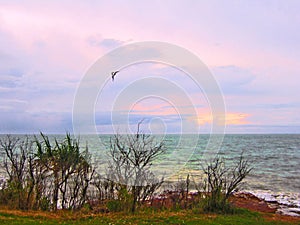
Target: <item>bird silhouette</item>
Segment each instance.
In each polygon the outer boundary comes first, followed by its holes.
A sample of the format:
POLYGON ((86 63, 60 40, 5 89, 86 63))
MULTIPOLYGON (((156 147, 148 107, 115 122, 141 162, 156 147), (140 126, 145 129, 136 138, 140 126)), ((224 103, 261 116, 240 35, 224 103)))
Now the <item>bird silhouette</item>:
POLYGON ((116 71, 111 73, 112 77, 112 81, 114 81, 114 79, 115 75, 120 71, 116 71))

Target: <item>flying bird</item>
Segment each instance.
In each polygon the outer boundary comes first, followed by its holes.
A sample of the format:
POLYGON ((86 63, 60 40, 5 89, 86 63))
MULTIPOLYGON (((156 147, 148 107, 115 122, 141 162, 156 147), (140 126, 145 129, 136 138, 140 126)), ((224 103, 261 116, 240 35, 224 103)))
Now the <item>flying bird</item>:
POLYGON ((112 77, 112 81, 114 81, 114 79, 115 75, 120 71, 116 71, 111 73, 112 77))

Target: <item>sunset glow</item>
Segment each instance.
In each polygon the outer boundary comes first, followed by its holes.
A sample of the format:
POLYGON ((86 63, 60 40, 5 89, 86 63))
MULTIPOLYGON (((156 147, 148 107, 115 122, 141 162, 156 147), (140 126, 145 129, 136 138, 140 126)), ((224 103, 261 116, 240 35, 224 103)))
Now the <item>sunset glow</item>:
MULTIPOLYGON (((204 2, 187 1, 141 2, 122 1, 106 2, 87 1, 72 3, 68 1, 52 2, 25 1, 26 3, 11 1, 0 1, 0 105, 1 133, 30 133, 42 130, 46 132, 59 133, 73 130, 72 120, 73 100, 80 82, 94 62, 112 50, 130 43, 153 40, 169 43, 180 46, 198 57, 212 73, 222 92, 226 107, 226 126, 227 132, 263 133, 300 132, 299 101, 299 87, 300 36, 299 1, 280 2, 276 1, 270 2, 253 1, 245 3, 233 1, 225 2, 214 1, 204 2)), ((113 83, 110 77, 111 70, 98 76, 107 76, 107 82, 95 105, 95 119, 99 132, 111 132, 111 114, 118 115, 130 114, 131 121, 137 121, 142 117, 150 119, 159 117, 177 131, 183 121, 201 126, 208 125, 212 122, 210 105, 201 86, 197 86, 188 74, 164 63, 157 62, 150 64, 125 65, 113 83), (141 79, 152 77, 154 81, 125 91, 134 95, 150 89, 153 99, 145 99, 138 102, 124 102, 114 105, 125 89, 141 79), (154 78, 161 78, 166 83, 156 82, 154 78)), ((121 127, 127 121, 118 121, 121 127)))

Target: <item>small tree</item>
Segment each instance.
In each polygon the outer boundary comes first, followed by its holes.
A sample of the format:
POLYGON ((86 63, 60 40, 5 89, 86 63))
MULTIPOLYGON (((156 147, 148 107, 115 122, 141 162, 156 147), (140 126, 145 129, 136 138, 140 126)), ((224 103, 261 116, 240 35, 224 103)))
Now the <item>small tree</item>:
POLYGON ((49 178, 52 179, 52 204, 55 211, 58 207, 58 200, 61 199, 61 208, 77 208, 81 206, 86 199, 87 190, 94 173, 94 170, 89 163, 89 156, 87 146, 84 152, 80 152, 79 140, 70 138, 72 137, 68 133, 62 142, 58 142, 55 138, 54 144, 51 144, 48 137, 41 133, 42 141, 40 141, 36 138, 37 151, 36 156, 38 165, 46 168, 49 178))
POLYGON ((94 174, 94 169, 90 163, 90 155, 86 146, 85 151, 80 151, 79 139, 72 139, 68 133, 64 140, 59 143, 56 139, 51 143, 48 137, 41 133, 41 141, 36 136, 34 141, 30 141, 28 137, 21 138, 9 135, 0 139, 0 153, 7 179, 1 183, 0 196, 0 202, 14 208, 23 209, 41 209, 46 210, 50 209, 51 202, 54 210, 58 209, 58 201, 61 200, 61 207, 74 209, 79 208, 86 202, 90 182, 94 174), (33 144, 34 142, 37 150, 34 152, 33 144))
POLYGON ((6 201, 12 207, 23 209, 29 209, 32 199, 33 191, 35 183, 32 177, 33 172, 33 168, 31 166, 33 161, 32 152, 32 144, 27 137, 23 140, 17 137, 8 135, 1 139, 0 140, 0 145, 1 155, 3 155, 3 165, 5 170, 8 177, 5 188, 1 192, 6 192, 2 200, 6 201))
POLYGON ((144 134, 140 131, 140 126, 142 122, 139 122, 137 128, 137 132, 131 135, 129 134, 124 136, 117 133, 111 140, 110 146, 111 166, 110 164, 111 176, 119 185, 119 197, 123 197, 126 196, 127 200, 131 205, 131 212, 134 213, 138 204, 146 200, 150 196, 159 188, 163 181, 156 179, 154 175, 150 170, 153 161, 164 152, 164 147, 163 142, 155 142, 152 136, 144 134), (129 196, 133 199, 128 200, 129 196))
POLYGON ((235 189, 239 186, 246 176, 250 173, 252 169, 249 164, 248 160, 244 159, 242 154, 235 166, 231 167, 226 167, 224 158, 217 157, 206 165, 205 167, 202 167, 205 177, 204 181, 201 185, 203 189, 199 191, 206 194, 203 207, 205 211, 218 212, 218 211, 227 212, 230 208, 228 201, 228 199, 235 189))

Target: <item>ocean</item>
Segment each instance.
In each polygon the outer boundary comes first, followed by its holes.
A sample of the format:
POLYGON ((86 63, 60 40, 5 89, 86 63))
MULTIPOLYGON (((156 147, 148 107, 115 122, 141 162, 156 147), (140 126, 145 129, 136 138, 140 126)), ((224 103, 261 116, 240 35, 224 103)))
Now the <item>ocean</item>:
MULTIPOLYGON (((226 165, 233 165, 239 158, 242 153, 245 159, 249 161, 250 165, 253 169, 246 179, 242 186, 242 191, 250 192, 259 197, 271 203, 277 203, 280 207, 279 212, 296 216, 300 214, 300 134, 227 134, 224 138, 219 150, 218 154, 225 159, 226 165)), ((163 176, 167 182, 175 182, 186 177, 188 173, 193 177, 192 179, 196 181, 200 179, 202 166, 206 165, 209 152, 206 148, 209 140, 209 135, 180 135, 169 134, 165 135, 154 135, 155 140, 164 142, 166 151, 164 155, 160 156, 152 165, 152 170, 158 177, 163 176), (202 153, 206 151, 206 155, 202 153)), ((112 135, 102 135, 98 136, 92 135, 82 135, 80 139, 82 146, 88 144, 89 150, 92 156, 92 162, 97 168, 98 172, 104 174, 107 169, 109 142, 112 135)), ((48 135, 52 138, 62 139, 65 135, 48 135)), ((0 138, 4 137, 1 134, 0 138)))

